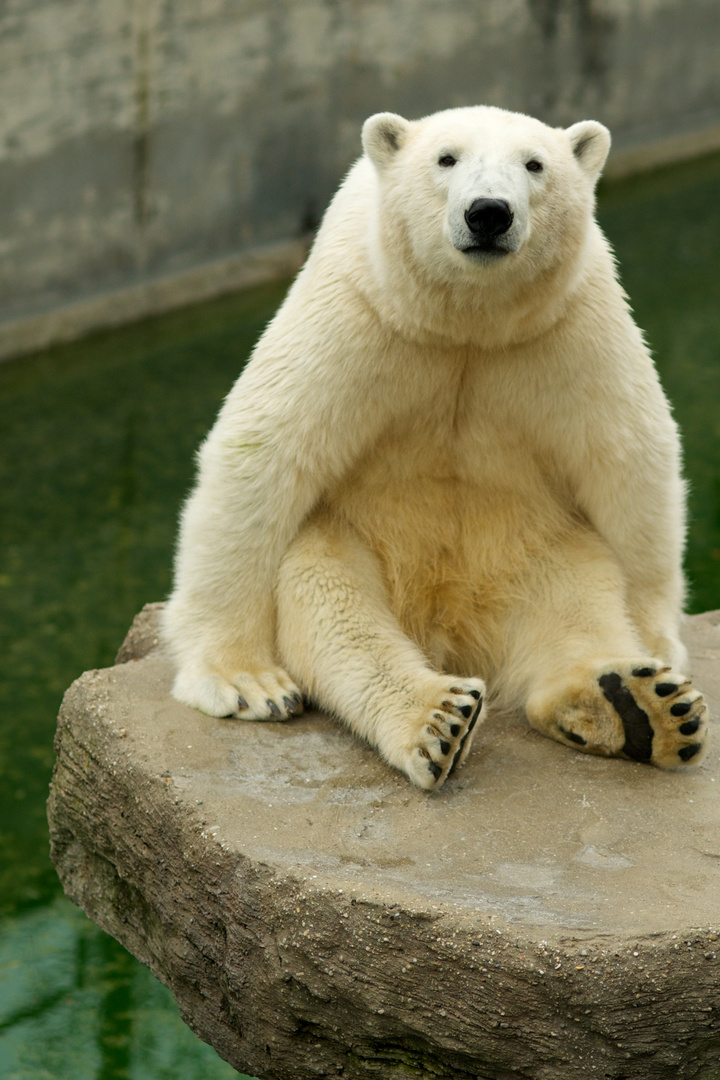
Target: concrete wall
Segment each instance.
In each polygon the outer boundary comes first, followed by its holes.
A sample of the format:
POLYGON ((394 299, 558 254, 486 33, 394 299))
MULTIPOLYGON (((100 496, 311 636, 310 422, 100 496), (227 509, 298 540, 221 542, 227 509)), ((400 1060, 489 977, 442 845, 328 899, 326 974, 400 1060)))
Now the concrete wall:
POLYGON ((361 120, 376 110, 391 109, 413 117, 448 106, 482 102, 527 111, 560 125, 591 115, 610 125, 620 148, 689 134, 709 146, 720 127, 720 3, 716 0, 81 0, 0 0, 0 355, 178 302, 290 267, 300 256, 296 239, 316 222, 343 172, 358 153, 361 120))

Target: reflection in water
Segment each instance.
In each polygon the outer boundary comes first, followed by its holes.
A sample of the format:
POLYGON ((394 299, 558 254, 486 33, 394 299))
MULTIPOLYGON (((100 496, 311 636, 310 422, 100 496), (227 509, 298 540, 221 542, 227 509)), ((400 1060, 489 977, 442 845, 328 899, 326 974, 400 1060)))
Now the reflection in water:
MULTIPOLYGON (((282 298, 283 286, 270 286, 0 367, 0 783, 0 972, 0 1076, 13 1080, 217 1080, 237 1075, 181 1023, 169 993, 139 964, 63 899, 48 857, 44 804, 52 763, 52 737, 61 693, 82 670, 110 663, 137 609, 167 594, 178 507, 191 479, 193 453, 262 327, 282 298)), ((688 560, 694 611, 720 606, 720 281, 716 253, 720 245, 720 156, 604 188, 600 217, 616 248, 625 285, 655 353, 667 389, 684 432, 692 514, 688 560)))
POLYGON ((133 1026, 133 1020, 141 1020, 144 1011, 141 1002, 135 999, 134 988, 137 966, 132 957, 109 936, 103 934, 100 939, 103 967, 109 984, 107 993, 103 996, 99 1012, 98 1043, 101 1053, 101 1065, 97 1075, 98 1080, 122 1080, 130 1075, 133 1026))
POLYGON ((180 1020, 171 996, 143 966, 62 898, 47 906, 7 920, 0 946, 0 1075, 5 1080, 192 1080, 227 1080, 238 1075, 193 1035, 180 1020))

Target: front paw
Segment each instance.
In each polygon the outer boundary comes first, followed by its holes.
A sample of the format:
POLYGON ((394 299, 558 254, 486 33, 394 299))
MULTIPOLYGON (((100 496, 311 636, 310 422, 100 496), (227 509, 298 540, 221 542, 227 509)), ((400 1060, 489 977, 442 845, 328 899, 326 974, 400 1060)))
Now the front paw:
POLYGON ((300 715, 303 711, 303 699, 299 689, 281 668, 265 666, 262 670, 251 673, 246 671, 234 673, 230 679, 210 670, 181 670, 178 674, 172 692, 177 700, 210 716, 260 721, 282 721, 300 715))

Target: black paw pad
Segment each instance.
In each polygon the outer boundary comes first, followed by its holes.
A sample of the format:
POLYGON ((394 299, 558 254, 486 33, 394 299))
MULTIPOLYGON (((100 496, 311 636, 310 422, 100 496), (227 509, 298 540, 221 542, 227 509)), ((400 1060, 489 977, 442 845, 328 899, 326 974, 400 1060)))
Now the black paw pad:
POLYGON ((458 748, 455 753, 452 763, 448 772, 448 776, 452 776, 455 771, 457 765, 461 756, 465 740, 467 736, 467 734, 461 742, 460 746, 458 748))
POLYGON ((482 707, 482 699, 480 699, 471 720, 470 721, 467 732, 463 739, 463 744, 468 736, 474 728, 480 715, 482 707))
POLYGON ((440 740, 440 745, 441 753, 446 756, 450 753, 450 743, 444 740, 440 740))
POLYGON ((670 713, 674 716, 678 717, 686 714, 690 711, 691 703, 687 702, 679 702, 670 707, 670 713))
POLYGON ((452 724, 450 728, 451 733, 453 737, 457 737, 459 735, 461 728, 459 724, 452 724))
POLYGON ((678 687, 676 683, 669 683, 665 682, 656 684, 655 689, 656 694, 660 697, 666 697, 677 691, 678 687))
POLYGON ((466 706, 459 707, 458 711, 466 718, 468 718, 472 715, 473 707, 469 705, 466 706))
POLYGON ((680 758, 684 761, 688 761, 696 755, 701 749, 701 744, 691 744, 681 748, 678 752, 680 758))
POLYGON ((475 690, 470 690, 469 692, 469 696, 472 696, 474 699, 479 700, 481 696, 479 691, 475 690))
MULTIPOLYGON (((481 713, 483 701, 482 697, 478 697, 478 703, 475 707, 474 713, 468 725, 468 727, 457 749, 451 766, 448 775, 452 775, 462 754, 464 747, 474 728, 481 713)), ((458 734, 460 729, 456 724, 451 730, 456 735, 454 728, 457 727, 458 734)))
POLYGON ((653 730, 646 713, 637 703, 630 691, 622 682, 620 675, 614 672, 600 676, 598 683, 604 695, 620 717, 625 731, 625 742, 621 751, 632 759, 639 761, 649 761, 652 753, 653 730))
POLYGON ((559 725, 560 731, 569 739, 575 743, 579 745, 587 745, 587 740, 583 737, 576 733, 566 729, 559 725))
POLYGON ((656 669, 651 667, 640 667, 632 670, 632 676, 640 678, 646 678, 654 676, 656 673, 656 669))
POLYGON ((436 780, 440 777, 442 773, 442 769, 439 765, 432 761, 428 761, 428 767, 431 772, 436 780))
POLYGON ((700 718, 695 718, 680 725, 678 731, 684 735, 690 735, 695 733, 698 729, 700 725, 700 718))

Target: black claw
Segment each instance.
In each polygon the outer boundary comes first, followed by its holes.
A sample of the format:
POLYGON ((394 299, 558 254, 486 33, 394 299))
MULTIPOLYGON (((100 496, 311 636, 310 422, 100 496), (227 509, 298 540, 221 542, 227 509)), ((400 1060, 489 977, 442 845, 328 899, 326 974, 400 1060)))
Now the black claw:
POLYGON ((450 751, 450 743, 444 740, 440 740, 440 747, 442 754, 446 756, 450 751))
POLYGON ((244 710, 249 708, 248 702, 243 697, 239 695, 238 698, 238 709, 244 710))
POLYGON ((477 700, 479 700, 481 696, 479 691, 475 690, 470 690, 468 694, 477 700))
POLYGON ((454 755, 452 763, 448 772, 448 776, 452 776, 457 766, 467 740, 469 732, 466 732, 461 741, 454 755))
POLYGON ((431 772, 436 780, 440 777, 442 773, 442 769, 439 765, 432 761, 428 762, 428 767, 431 772))
POLYGON ((682 716, 689 712, 692 704, 688 702, 679 702, 670 707, 670 713, 674 716, 682 716))
POLYGON ((302 708, 293 696, 292 699, 284 695, 283 701, 289 714, 293 716, 299 715, 302 711, 302 708))
POLYGON ((456 737, 460 734, 461 726, 458 724, 452 724, 450 728, 452 736, 456 737))
POLYGON ((649 667, 644 667, 640 668, 632 669, 632 676, 640 678, 646 678, 654 676, 656 673, 656 669, 649 667))
POLYGON ((682 748, 678 751, 679 757, 684 761, 688 761, 698 753, 701 749, 701 744, 691 744, 682 748))
POLYGON ((560 731, 569 739, 579 745, 587 745, 587 740, 579 734, 566 729, 559 725, 560 731))
POLYGON ((480 714, 482 707, 482 699, 480 699, 473 715, 468 726, 467 733, 463 739, 463 743, 476 724, 480 714))
POLYGON ((684 735, 690 735, 695 733, 698 729, 700 725, 700 718, 695 718, 684 723, 677 730, 684 735))
POLYGON ((655 689, 656 694, 661 697, 666 697, 677 691, 678 685, 673 683, 669 683, 660 683, 656 684, 655 689))
POLYGON ((270 699, 266 699, 266 703, 269 709, 270 713, 274 716, 281 716, 281 710, 275 702, 270 699))
POLYGON ((466 706, 458 707, 458 711, 466 718, 469 718, 473 712, 473 708, 470 704, 466 706))

